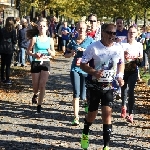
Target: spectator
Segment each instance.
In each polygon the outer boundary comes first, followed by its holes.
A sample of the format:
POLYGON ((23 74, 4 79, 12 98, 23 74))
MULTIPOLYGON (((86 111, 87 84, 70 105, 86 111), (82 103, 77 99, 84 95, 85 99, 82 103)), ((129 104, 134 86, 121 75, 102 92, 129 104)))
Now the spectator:
POLYGON ((64 25, 61 30, 62 32, 62 48, 63 52, 65 52, 67 44, 69 43, 71 30, 67 25, 69 24, 65 21, 63 25, 64 25))
POLYGON ((1 82, 5 83, 6 84, 12 84, 11 80, 10 79, 10 70, 11 62, 14 50, 14 45, 15 45, 17 41, 16 37, 16 33, 14 25, 14 22, 9 20, 8 18, 6 21, 5 27, 1 29, 0 34, 0 44, 1 48, 0 46, 1 60, 1 82), (5 69, 6 77, 5 79, 4 75, 4 69, 5 69), (6 69, 4 68, 6 67, 6 69))
POLYGON ((63 23, 61 22, 58 29, 58 35, 57 33, 58 37, 58 51, 61 51, 62 49, 62 31, 63 23))
POLYGON ((19 53, 19 63, 20 63, 22 67, 24 67, 26 62, 25 63, 26 49, 27 49, 29 45, 29 41, 26 36, 26 33, 28 28, 28 24, 26 19, 23 19, 21 23, 22 27, 22 28, 23 29, 19 30, 18 39, 18 45, 20 50, 19 53))
POLYGON ((139 39, 138 37, 138 41, 142 43, 143 47, 143 57, 142 66, 144 71, 144 75, 145 74, 148 68, 148 57, 146 53, 145 53, 147 42, 146 37, 147 31, 146 30, 146 26, 143 25, 142 30, 142 34, 141 32, 139 39))

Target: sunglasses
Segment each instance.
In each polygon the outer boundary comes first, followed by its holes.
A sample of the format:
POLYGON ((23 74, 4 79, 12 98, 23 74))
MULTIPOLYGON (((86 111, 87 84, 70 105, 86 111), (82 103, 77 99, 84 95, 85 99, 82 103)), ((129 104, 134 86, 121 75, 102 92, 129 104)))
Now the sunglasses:
POLYGON ((107 33, 109 35, 116 35, 116 32, 106 31, 104 32, 107 33))
POLYGON ((97 22, 96 20, 89 20, 90 23, 97 22))

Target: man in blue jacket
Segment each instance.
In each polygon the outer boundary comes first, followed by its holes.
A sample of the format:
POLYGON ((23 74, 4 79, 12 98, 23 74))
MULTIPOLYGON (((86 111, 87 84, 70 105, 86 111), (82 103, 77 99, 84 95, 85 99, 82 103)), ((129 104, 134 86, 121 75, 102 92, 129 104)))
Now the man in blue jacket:
POLYGON ((70 38, 71 29, 68 27, 68 23, 66 22, 64 22, 64 25, 61 30, 62 32, 62 49, 64 53, 66 51, 66 47, 69 42, 70 38))
POLYGON ((117 38, 119 38, 120 42, 127 42, 127 35, 128 31, 124 28, 124 21, 122 17, 118 17, 117 19, 116 17, 116 24, 117 28, 116 33, 117 38))
POLYGON ((28 24, 26 19, 24 19, 22 23, 22 29, 19 30, 18 37, 18 45, 20 50, 19 53, 19 59, 18 57, 19 61, 19 62, 23 68, 25 65, 25 58, 26 52, 25 54, 27 47, 28 49, 29 43, 29 41, 26 37, 26 32, 28 28, 28 24))

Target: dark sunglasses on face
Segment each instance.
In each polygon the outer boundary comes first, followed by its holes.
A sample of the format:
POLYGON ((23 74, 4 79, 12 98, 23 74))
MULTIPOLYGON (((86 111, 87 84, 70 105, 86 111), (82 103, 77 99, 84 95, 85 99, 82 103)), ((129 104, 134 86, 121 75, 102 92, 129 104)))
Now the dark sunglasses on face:
POLYGON ((105 32, 109 35, 116 35, 116 32, 106 31, 105 32))
POLYGON ((90 23, 97 22, 96 20, 89 20, 90 23))

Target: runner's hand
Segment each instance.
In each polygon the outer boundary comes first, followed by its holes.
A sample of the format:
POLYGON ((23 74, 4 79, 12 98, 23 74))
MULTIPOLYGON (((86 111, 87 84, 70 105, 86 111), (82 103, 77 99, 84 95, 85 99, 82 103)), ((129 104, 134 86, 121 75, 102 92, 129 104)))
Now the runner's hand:
POLYGON ((34 55, 35 58, 40 58, 42 54, 40 53, 35 53, 35 57, 34 55))
POLYGON ((77 55, 75 54, 77 53, 73 50, 71 50, 72 57, 73 56, 77 55))
POLYGON ((94 75, 96 78, 97 79, 101 78, 103 75, 103 70, 97 70, 99 71, 95 71, 94 74, 94 75))
POLYGON ((124 80, 122 78, 118 78, 117 80, 119 84, 119 85, 121 88, 124 84, 124 80))

